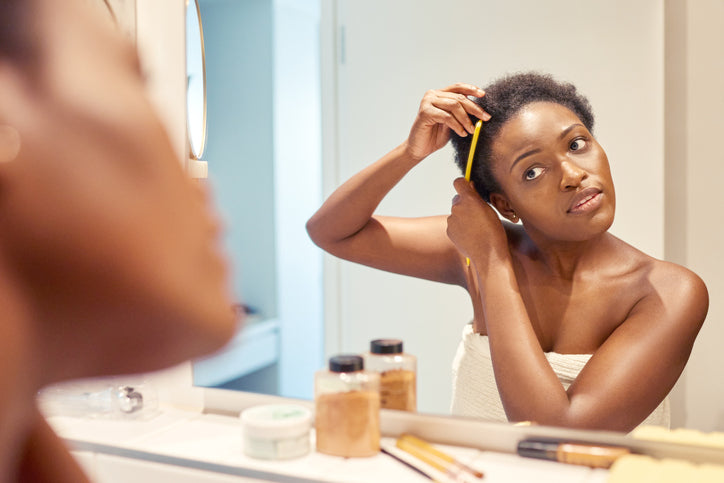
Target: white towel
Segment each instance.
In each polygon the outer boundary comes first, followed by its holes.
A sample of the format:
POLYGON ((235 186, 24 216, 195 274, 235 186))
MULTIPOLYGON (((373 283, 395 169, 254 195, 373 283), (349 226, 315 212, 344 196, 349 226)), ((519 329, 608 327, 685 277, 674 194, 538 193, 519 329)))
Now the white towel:
MULTIPOLYGON (((472 324, 466 324, 463 330, 462 338, 453 362, 452 375, 453 385, 451 411, 452 415, 480 418, 493 421, 508 422, 504 411, 495 380, 490 352, 488 337, 474 332, 472 324)), ((552 352, 544 354, 565 389, 573 382, 592 355, 588 354, 563 354, 552 352)), ((668 395, 662 402, 645 420, 641 425, 670 426, 670 413, 668 395)))

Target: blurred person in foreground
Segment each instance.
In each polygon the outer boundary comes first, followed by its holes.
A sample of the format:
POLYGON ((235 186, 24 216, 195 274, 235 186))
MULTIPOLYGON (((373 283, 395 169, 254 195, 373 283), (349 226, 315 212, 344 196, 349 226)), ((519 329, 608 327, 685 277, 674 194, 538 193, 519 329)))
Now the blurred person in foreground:
POLYGON ((217 221, 208 213, 207 200, 184 173, 161 123, 147 98, 136 51, 109 22, 79 0, 0 0, 0 308, 0 481, 88 481, 72 457, 40 413, 34 399, 39 388, 68 379, 153 371, 211 352, 226 344, 236 328, 231 306, 226 263, 219 250, 217 221))

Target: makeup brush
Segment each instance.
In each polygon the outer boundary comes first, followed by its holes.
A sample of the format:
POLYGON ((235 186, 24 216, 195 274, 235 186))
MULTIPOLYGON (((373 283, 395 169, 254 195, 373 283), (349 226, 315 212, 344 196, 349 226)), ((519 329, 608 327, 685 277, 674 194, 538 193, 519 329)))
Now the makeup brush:
POLYGON ((452 456, 440 450, 423 440, 414 436, 407 434, 403 434, 397 439, 396 446, 401 449, 417 457, 426 463, 437 469, 442 471, 451 476, 457 475, 460 471, 464 471, 478 478, 484 478, 483 473, 457 460, 452 456))

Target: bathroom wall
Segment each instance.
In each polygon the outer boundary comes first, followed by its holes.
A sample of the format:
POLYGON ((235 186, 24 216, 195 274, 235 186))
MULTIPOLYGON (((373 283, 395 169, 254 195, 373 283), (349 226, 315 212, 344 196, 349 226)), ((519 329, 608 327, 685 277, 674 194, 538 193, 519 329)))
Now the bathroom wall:
POLYGON ((313 399, 313 372, 325 366, 322 253, 310 240, 305 229, 306 220, 313 214, 322 202, 322 137, 319 34, 320 10, 319 1, 273 0, 274 32, 273 36, 274 56, 274 166, 277 243, 277 256, 280 332, 280 375, 279 394, 291 397, 313 399))
POLYGON ((666 258, 686 265, 700 275, 707 284, 710 296, 710 307, 707 320, 697 340, 684 376, 676 387, 678 414, 672 414, 682 426, 704 430, 724 430, 724 349, 724 334, 722 298, 724 291, 724 258, 720 254, 724 241, 721 208, 724 203, 721 181, 724 177, 724 152, 721 145, 724 105, 724 57, 720 54, 724 43, 724 2, 720 0, 667 0, 667 57, 665 101, 666 109, 666 258))
POLYGON ((278 363, 273 367, 229 383, 226 387, 311 399, 313 387, 312 374, 323 365, 322 271, 321 252, 313 246, 304 228, 305 222, 321 203, 321 127, 319 73, 319 3, 281 0, 202 0, 200 4, 206 42, 208 97, 208 150, 204 157, 209 166, 209 181, 221 216, 225 224, 225 243, 233 268, 232 278, 236 297, 256 310, 261 319, 273 319, 278 322, 278 363))
POLYGON ((264 319, 277 317, 275 210, 273 104, 273 25, 272 2, 268 0, 250 0, 242 2, 227 0, 200 1, 205 41, 208 94, 208 144, 204 158, 209 164, 209 182, 217 207, 225 225, 224 244, 231 257, 235 298, 252 306, 264 319))

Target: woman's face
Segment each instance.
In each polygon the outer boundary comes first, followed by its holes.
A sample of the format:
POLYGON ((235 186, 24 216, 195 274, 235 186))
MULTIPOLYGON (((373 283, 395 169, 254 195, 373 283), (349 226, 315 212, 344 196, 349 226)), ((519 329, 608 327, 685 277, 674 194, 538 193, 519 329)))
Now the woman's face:
MULTIPOLYGON (((25 287, 38 319, 48 321, 48 332, 65 330, 64 324, 120 324, 126 337, 155 330, 195 331, 201 325, 219 335, 216 347, 233 331, 226 263, 218 247, 219 224, 208 212, 207 201, 196 184, 186 177, 162 124, 148 100, 134 48, 103 18, 77 0, 39 0, 35 18, 40 46, 40 69, 31 74, 0 62, 0 122, 18 130, 21 143, 18 158, 0 166, 0 247, 11 263, 19 282, 25 287)), ((200 340, 198 351, 208 351, 200 340)))
POLYGON ((549 102, 536 102, 528 105, 503 126, 493 144, 493 173, 503 192, 491 196, 491 201, 501 211, 500 201, 504 199, 521 219, 528 230, 534 230, 553 240, 570 241, 582 241, 606 231, 613 222, 615 207, 615 193, 608 162, 605 152, 575 114, 564 106, 549 102))

